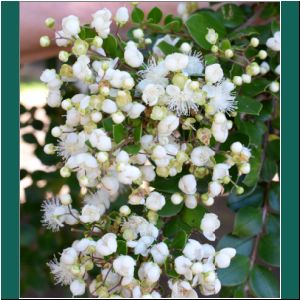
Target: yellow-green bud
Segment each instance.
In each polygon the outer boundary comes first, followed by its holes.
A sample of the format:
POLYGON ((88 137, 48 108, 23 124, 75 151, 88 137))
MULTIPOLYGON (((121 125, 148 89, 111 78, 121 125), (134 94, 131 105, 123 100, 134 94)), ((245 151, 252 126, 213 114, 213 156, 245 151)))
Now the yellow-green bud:
POLYGON ((96 47, 97 48, 101 48, 103 44, 103 41, 101 37, 97 36, 95 36, 92 42, 92 45, 96 47))
POLYGON ((55 19, 51 17, 47 18, 46 17, 45 24, 48 28, 53 28, 55 24, 55 19))
POLYGON ((50 41, 49 37, 45 35, 46 36, 42 36, 40 39, 40 46, 42 47, 46 47, 50 46, 50 41))
POLYGON ((150 223, 155 224, 156 224, 159 216, 158 215, 156 212, 150 210, 147 214, 147 217, 150 223))
POLYGON ((67 51, 63 51, 63 50, 59 52, 59 60, 63 62, 67 62, 69 58, 69 53, 67 51))
POLYGON ((76 55, 77 56, 84 55, 86 54, 89 47, 89 44, 87 42, 80 39, 77 39, 74 43, 73 47, 72 48, 72 53, 76 55))
POLYGON ((183 89, 185 84, 188 79, 188 77, 181 73, 178 73, 174 75, 172 79, 172 83, 177 86, 181 89, 183 89))

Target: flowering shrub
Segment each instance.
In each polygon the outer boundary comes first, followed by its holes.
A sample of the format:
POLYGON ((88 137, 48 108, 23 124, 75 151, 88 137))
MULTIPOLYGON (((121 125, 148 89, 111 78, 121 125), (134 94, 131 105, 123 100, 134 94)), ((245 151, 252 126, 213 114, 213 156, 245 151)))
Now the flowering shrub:
MULTIPOLYGON (((57 284, 68 285, 74 297, 87 294, 93 297, 158 298, 162 296, 176 298, 197 298, 199 293, 205 296, 218 294, 223 286, 222 292, 232 296, 248 294, 260 297, 277 297, 278 289, 272 274, 265 266, 256 264, 257 251, 264 262, 277 267, 279 259, 278 217, 270 212, 278 213, 278 185, 272 181, 278 167, 278 112, 280 32, 276 21, 266 25, 243 27, 247 15, 242 8, 232 4, 223 5, 218 11, 200 10, 194 13, 195 4, 179 4, 180 17, 169 15, 164 17, 159 8, 154 7, 147 16, 135 4, 131 13, 132 27, 124 39, 118 32, 129 20, 129 11, 122 6, 114 16, 105 8, 94 13, 90 24, 83 25, 77 17, 72 15, 63 18, 61 28, 55 30, 55 43, 64 49, 59 52, 60 70, 46 69, 40 78, 49 88, 47 103, 51 108, 62 107, 66 123, 52 128, 51 132, 58 144, 45 144, 44 151, 48 154, 58 154, 63 162, 59 172, 64 179, 76 173, 83 200, 81 204, 73 202, 69 193, 45 201, 42 206, 43 216, 42 223, 54 232, 67 225, 82 235, 48 264, 57 284), (220 195, 229 195, 229 205, 236 213, 233 234, 222 237, 215 249, 216 232, 221 225, 220 218, 209 210, 220 195), (64 93, 72 87, 72 97, 66 98, 64 93), (161 284, 163 278, 168 278, 168 289, 161 284), (199 243, 197 233, 201 233, 204 243, 199 243), (114 34, 112 29, 113 21, 118 29, 114 34)), ((50 44, 50 37, 42 36, 40 42, 44 48, 50 44)), ((54 29, 55 20, 48 18, 45 24, 54 29)))

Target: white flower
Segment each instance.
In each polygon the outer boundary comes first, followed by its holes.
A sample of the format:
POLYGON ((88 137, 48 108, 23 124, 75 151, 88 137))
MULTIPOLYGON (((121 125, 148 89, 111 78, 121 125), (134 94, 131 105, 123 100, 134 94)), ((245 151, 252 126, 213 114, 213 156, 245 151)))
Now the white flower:
POLYGON ((178 116, 185 115, 189 115, 191 111, 193 111, 197 112, 198 110, 198 105, 199 101, 202 97, 202 93, 197 92, 193 91, 190 87, 191 80, 187 80, 182 91, 178 86, 172 85, 168 85, 166 89, 166 91, 168 106, 171 111, 175 111, 178 116))
POLYGON ((180 275, 184 275, 185 279, 190 280, 192 279, 192 273, 191 269, 192 263, 189 259, 184 256, 179 256, 174 260, 175 266, 175 271, 180 275))
POLYGON ((155 262, 160 265, 164 263, 166 259, 169 255, 169 251, 168 247, 164 242, 160 242, 152 247, 150 251, 154 261, 155 262))
POLYGON ((212 28, 207 28, 208 32, 205 37, 206 40, 211 44, 215 44, 217 42, 218 38, 218 33, 212 28))
POLYGON ((266 43, 267 47, 268 47, 274 51, 280 51, 281 47, 281 36, 280 31, 277 31, 272 38, 269 38, 266 43))
POLYGON ((80 240, 76 240, 72 245, 72 246, 78 253, 81 252, 85 252, 87 251, 89 247, 93 247, 97 244, 94 241, 88 238, 84 238, 80 240))
POLYGON ((141 173, 142 171, 142 176, 145 181, 150 182, 154 180, 156 176, 156 174, 154 170, 154 167, 151 165, 146 165, 141 167, 140 168, 141 173))
POLYGON ((183 73, 187 75, 188 76, 200 76, 203 72, 204 67, 203 63, 202 54, 199 52, 194 52, 194 53, 189 55, 188 58, 188 65, 183 69, 183 73))
POLYGON ((200 228, 202 230, 203 234, 208 240, 213 241, 217 238, 216 237, 214 233, 220 226, 220 222, 217 215, 213 213, 205 213, 205 214, 201 221, 200 228))
POLYGON ((77 279, 72 282, 70 286, 70 290, 73 296, 80 296, 84 294, 85 292, 85 282, 83 280, 79 280, 77 279))
POLYGON ((55 69, 48 69, 44 70, 40 77, 40 80, 45 83, 48 83, 52 81, 56 78, 57 75, 55 69))
POLYGON ((224 188, 223 187, 219 182, 215 181, 211 182, 210 181, 208 188, 209 195, 212 197, 215 197, 219 195, 223 192, 224 188))
POLYGON ((146 283, 151 285, 151 284, 155 283, 159 280, 161 272, 162 272, 160 268, 156 263, 150 262, 146 262, 142 263, 138 271, 138 276, 141 281, 145 281, 146 283))
POLYGON ((162 86, 158 84, 148 84, 143 91, 142 98, 143 101, 150 106, 152 106, 156 105, 160 97, 161 96, 165 94, 165 90, 164 90, 163 86, 162 86))
POLYGON ((68 34, 67 34, 62 30, 60 31, 55 32, 55 37, 57 46, 60 47, 67 47, 71 42, 70 40, 72 36, 68 34))
POLYGON ((65 264, 60 261, 60 262, 54 257, 53 261, 50 261, 47 265, 50 269, 53 276, 54 276, 55 284, 68 285, 70 285, 75 278, 76 276, 72 273, 71 268, 71 266, 65 264))
POLYGON ((124 84, 127 80, 132 81, 133 79, 129 73, 125 71, 115 70, 111 68, 107 70, 105 74, 104 79, 109 81, 113 88, 122 88, 124 84))
POLYGON ((227 164, 223 163, 219 163, 214 166, 212 179, 213 181, 222 180, 224 177, 229 176, 229 170, 230 166, 227 164))
POLYGON ((119 7, 117 11, 115 16, 115 20, 118 25, 121 26, 125 25, 128 21, 129 20, 129 16, 128 9, 125 7, 119 7))
POLYGON ((136 264, 135 260, 130 256, 125 255, 121 255, 115 259, 113 263, 113 267, 116 273, 122 276, 122 277, 131 278, 134 276, 134 268, 136 264))
POLYGON ((201 294, 205 296, 209 296, 213 295, 218 294, 221 289, 221 283, 219 279, 216 279, 210 283, 206 284, 202 284, 200 287, 200 290, 201 294))
POLYGON ((65 34, 68 35, 72 36, 77 36, 80 31, 80 22, 78 17, 73 15, 71 15, 62 19, 62 28, 65 34))
POLYGON ((201 261, 203 254, 202 245, 197 241, 193 239, 189 239, 183 250, 183 254, 192 261, 196 260, 201 261))
POLYGON ((101 151, 107 151, 111 150, 112 146, 111 140, 110 137, 107 136, 104 130, 100 129, 94 129, 89 138, 91 145, 101 151))
POLYGON ((51 107, 59 107, 61 104, 62 97, 60 91, 58 90, 49 90, 49 93, 47 97, 47 104, 51 107))
POLYGON ((109 99, 105 99, 102 104, 102 111, 108 114, 113 114, 113 113, 117 112, 117 106, 115 102, 109 99))
POLYGON ((67 111, 66 121, 66 125, 71 126, 69 127, 74 127, 78 125, 80 121, 80 114, 75 108, 71 108, 71 109, 67 111))
POLYGON ((215 85, 206 85, 202 88, 207 94, 207 98, 210 98, 209 105, 214 109, 213 113, 218 112, 229 112, 233 111, 237 108, 235 100, 235 95, 231 92, 233 91, 235 87, 233 83, 228 80, 225 80, 215 85))
POLYGON ((148 61, 148 63, 143 65, 144 69, 145 70, 141 70, 137 73, 142 79, 137 86, 138 91, 143 91, 148 84, 158 84, 164 87, 168 84, 168 79, 165 77, 168 75, 169 71, 166 69, 164 61, 157 63, 154 57, 150 57, 148 61))
POLYGON ((279 75, 280 75, 281 71, 280 63, 275 69, 275 73, 279 75))
POLYGON ((72 265, 73 264, 77 261, 78 257, 78 253, 77 252, 74 248, 70 247, 65 249, 64 249, 61 255, 60 261, 64 264, 68 265, 72 265))
POLYGON ((147 198, 146 201, 145 206, 149 209, 154 211, 158 211, 162 209, 165 204, 166 203, 165 198, 163 195, 157 192, 151 192, 147 198))
POLYGON ((134 38, 139 40, 143 38, 144 37, 144 33, 142 29, 140 28, 136 28, 138 29, 134 29, 132 33, 133 33, 134 38))
POLYGON ((104 9, 99 10, 95 13, 92 15, 93 19, 93 21, 91 23, 91 27, 95 29, 100 37, 106 39, 110 32, 111 16, 112 16, 110 11, 108 9, 104 8, 104 9))
POLYGON ((170 288, 172 291, 171 297, 174 298, 198 298, 197 292, 193 289, 189 282, 185 281, 181 281, 179 280, 174 282, 173 284, 171 280, 168 283, 170 288))
POLYGON ((168 55, 165 59, 165 65, 168 71, 177 72, 181 71, 187 67, 189 60, 187 55, 179 53, 175 53, 168 55))
POLYGON ((175 131, 179 125, 179 118, 174 115, 170 115, 168 116, 159 122, 157 129, 158 129, 158 134, 162 136, 169 136, 173 133, 174 129, 175 131))
POLYGON ((126 165, 118 174, 118 179, 121 183, 126 184, 132 184, 132 182, 138 179, 141 175, 141 171, 137 167, 129 165, 126 165))
POLYGON ((76 62, 74 63, 72 67, 74 76, 83 81, 87 78, 89 78, 92 76, 92 72, 89 67, 88 65, 90 61, 90 60, 86 55, 82 55, 78 57, 76 62))
POLYGON ((117 236, 113 233, 107 233, 99 240, 97 241, 96 246, 96 250, 99 255, 104 256, 108 256, 116 252, 117 250, 117 236))
POLYGON ((135 119, 139 118, 141 114, 145 109, 146 107, 143 105, 137 102, 133 102, 132 104, 129 104, 129 110, 127 111, 129 118, 134 119, 135 119))
POLYGON ((211 156, 212 158, 215 154, 215 152, 208 147, 206 146, 201 146, 194 148, 192 152, 191 153, 191 160, 193 164, 200 167, 205 166, 210 166, 211 164, 211 156))
POLYGON ((99 221, 100 217, 104 214, 105 210, 104 206, 102 207, 87 204, 82 208, 82 212, 80 216, 80 220, 84 223, 90 223, 99 221))
POLYGON ((126 63, 130 66, 134 68, 136 68, 140 67, 143 63, 144 58, 142 53, 138 50, 136 45, 134 42, 130 41, 129 41, 126 46, 125 48, 124 57, 126 63))
POLYGON ((65 226, 63 224, 65 220, 65 215, 68 211, 67 207, 62 205, 61 204, 58 198, 52 198, 51 200, 47 200, 43 202, 41 211, 43 212, 42 224, 53 231, 59 231, 60 227, 61 227, 65 226))
POLYGON ((205 78, 207 82, 211 83, 215 83, 221 81, 224 75, 223 71, 220 65, 221 64, 211 64, 205 68, 205 78))
POLYGON ((178 186, 180 190, 186 194, 187 194, 191 195, 196 193, 197 189, 197 183, 194 175, 190 174, 183 176, 179 181, 178 186))
MULTIPOLYGON (((104 268, 106 269, 102 269, 101 272, 102 278, 106 278, 105 285, 108 289, 109 289, 117 285, 120 280, 120 275, 117 274, 112 270, 108 268, 104 268)), ((95 290, 94 288, 93 290, 95 290)))
POLYGON ((219 268, 225 268, 229 267, 231 260, 236 254, 236 250, 233 248, 224 248, 218 252, 217 253, 215 257, 215 265, 219 268))
POLYGON ((170 35, 165 35, 161 38, 157 39, 153 47, 153 52, 156 56, 160 57, 164 56, 164 54, 160 48, 158 46, 161 42, 165 42, 170 45, 173 46, 175 46, 179 40, 181 38, 177 38, 179 37, 173 39, 170 35))
POLYGON ((261 63, 260 68, 260 72, 263 76, 264 75, 270 71, 270 67, 268 63, 264 61, 264 62, 261 63))
POLYGON ((251 167, 249 163, 244 163, 239 167, 239 171, 243 174, 247 174, 251 171, 251 167))
POLYGON ((231 144, 230 148, 233 153, 237 154, 241 153, 242 149, 243 149, 243 145, 239 142, 235 142, 231 144))
POLYGON ((107 176, 109 175, 105 176, 104 176, 101 181, 103 187, 109 194, 110 195, 116 195, 119 189, 119 183, 117 178, 112 176, 107 176))
POLYGON ((220 112, 215 115, 211 130, 212 133, 214 137, 217 142, 223 143, 227 140, 229 127, 228 121, 223 113, 220 112))

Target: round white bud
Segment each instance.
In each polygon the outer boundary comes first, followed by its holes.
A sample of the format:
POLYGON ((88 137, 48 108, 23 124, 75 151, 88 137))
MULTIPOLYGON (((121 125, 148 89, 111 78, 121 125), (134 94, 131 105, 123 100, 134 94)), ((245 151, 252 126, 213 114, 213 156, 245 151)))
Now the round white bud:
POLYGON ((50 41, 49 37, 45 35, 44 37, 43 35, 40 39, 40 46, 43 47, 48 47, 50 45, 50 41))
POLYGON ((152 40, 150 38, 146 38, 145 41, 146 44, 148 45, 152 43, 152 40))
POLYGON ((110 91, 109 87, 105 86, 102 86, 100 89, 100 91, 101 95, 106 96, 108 96, 110 92, 110 91))
POLYGON ((101 112, 96 111, 92 113, 91 116, 92 121, 96 123, 100 122, 102 118, 102 116, 101 112))
POLYGON ((240 76, 234 76, 233 79, 233 83, 237 86, 241 86, 243 82, 242 77, 240 76))
POLYGON ((252 37, 250 41, 250 45, 255 48, 259 45, 259 39, 255 37, 252 37))
POLYGON ((64 205, 70 205, 72 203, 72 199, 70 195, 71 194, 63 194, 65 195, 61 195, 60 198, 60 202, 64 205))
POLYGON ((98 152, 96 155, 97 160, 102 163, 106 162, 108 160, 109 156, 107 152, 98 152))
POLYGON ((249 84, 247 83, 251 83, 252 78, 251 77, 249 74, 243 74, 242 77, 243 82, 249 84))
POLYGON ((171 198, 171 202, 175 205, 179 205, 183 200, 183 196, 179 193, 175 193, 173 194, 172 194, 171 198))
POLYGON ((56 126, 52 128, 51 132, 52 136, 57 138, 61 136, 62 132, 61 128, 58 126, 56 126))
POLYGON ((60 171, 60 175, 65 178, 68 177, 72 176, 71 175, 71 170, 67 167, 65 166, 61 168, 60 171))
POLYGON ((277 81, 273 81, 270 85, 269 88, 271 92, 276 93, 279 91, 280 87, 279 83, 277 81))
POLYGON ((225 57, 228 58, 232 58, 234 55, 234 53, 232 49, 229 49, 225 50, 225 57))
POLYGON ((133 30, 133 35, 135 39, 142 39, 144 37, 144 33, 142 29, 138 28, 138 29, 133 30))
POLYGON ((103 44, 103 39, 101 37, 97 36, 95 36, 92 42, 92 45, 96 47, 97 48, 101 48, 103 44))
POLYGON ((193 264, 191 268, 192 272, 194 275, 202 273, 203 269, 203 266, 201 262, 197 262, 193 263, 193 264))
POLYGON ((189 44, 185 42, 183 43, 182 43, 180 47, 180 51, 186 54, 190 52, 191 51, 191 47, 190 44, 189 44))
POLYGON ((213 53, 217 53, 219 50, 218 46, 217 45, 213 45, 211 48, 211 52, 213 53))
POLYGON ((64 110, 68 110, 72 108, 72 104, 70 99, 66 99, 61 102, 61 106, 64 110))
POLYGON ((117 124, 121 124, 125 119, 125 118, 124 114, 120 111, 118 111, 116 112, 111 115, 113 122, 117 124))
POLYGON ((73 281, 70 286, 70 291, 72 292, 73 296, 80 296, 84 294, 85 292, 85 282, 83 280, 79 280, 77 279, 73 281))
POLYGON ((243 145, 239 142, 235 142, 233 143, 232 143, 230 148, 233 153, 238 154, 242 151, 243 147, 243 145))
POLYGON ((89 180, 87 176, 81 176, 79 179, 80 184, 83 186, 87 186, 89 184, 89 180))
POLYGON ((69 58, 69 53, 67 51, 63 51, 63 50, 59 52, 59 60, 63 62, 67 62, 69 58))
POLYGON ((262 60, 266 59, 268 55, 266 51, 264 50, 260 50, 257 55, 257 56, 262 60))
POLYGON ((243 163, 240 167, 239 169, 242 174, 248 174, 250 172, 251 168, 250 164, 248 163, 243 163))
POLYGON ((55 154, 55 148, 54 144, 50 143, 51 144, 46 144, 44 147, 44 152, 49 155, 51 155, 55 154))
POLYGON ((119 210, 120 214, 124 216, 128 216, 131 212, 130 208, 128 207, 130 206, 124 205, 122 206, 121 206, 119 210))

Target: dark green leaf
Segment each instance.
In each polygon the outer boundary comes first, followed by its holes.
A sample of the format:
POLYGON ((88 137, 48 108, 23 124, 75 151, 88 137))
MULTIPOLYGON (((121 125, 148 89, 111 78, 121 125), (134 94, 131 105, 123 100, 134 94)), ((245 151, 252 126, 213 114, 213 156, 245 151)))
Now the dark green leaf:
POLYGON ((188 237, 187 236, 186 232, 184 230, 180 230, 174 237, 174 238, 171 244, 171 248, 174 249, 180 249, 180 250, 184 248, 187 242, 188 237))
POLYGON ((102 121, 103 126, 106 131, 111 132, 113 129, 114 121, 113 123, 112 118, 107 118, 102 121))
POLYGON ((177 217, 175 217, 170 220, 170 221, 166 223, 163 229, 164 236, 168 237, 172 237, 176 235, 180 230, 184 230, 187 234, 189 234, 192 228, 185 223, 179 218, 177 217))
POLYGON ((244 285, 239 285, 241 286, 236 287, 233 294, 233 298, 246 298, 245 293, 244 285))
POLYGON ((238 236, 241 237, 249 237, 257 235, 261 231, 262 223, 262 212, 260 208, 248 207, 244 207, 237 212, 234 223, 234 227, 233 234, 238 236))
POLYGON ((217 250, 220 250, 227 247, 231 247, 235 249, 239 255, 249 256, 251 254, 253 246, 254 240, 253 238, 238 238, 234 236, 230 235, 224 235, 220 240, 217 245, 217 250))
POLYGON ((233 78, 235 76, 241 76, 244 72, 243 67, 237 64, 232 64, 232 66, 230 72, 230 77, 233 78))
POLYGON ((267 87, 270 83, 270 81, 264 78, 259 78, 252 80, 253 81, 249 84, 243 85, 241 89, 241 94, 248 95, 246 96, 252 97, 256 96, 261 93, 265 91, 266 91, 267 87))
POLYGON ((271 29, 273 34, 274 34, 278 31, 280 31, 280 26, 278 22, 274 20, 271 25, 271 29))
POLYGON ((280 266, 280 242, 279 235, 270 234, 266 234, 260 238, 258 249, 258 254, 261 259, 268 264, 278 267, 280 266))
POLYGON ((117 253, 120 255, 127 255, 128 250, 127 248, 126 241, 122 240, 117 240, 117 253))
POLYGON ((85 25, 81 27, 81 30, 78 35, 80 39, 84 40, 89 39, 93 39, 97 34, 95 30, 85 25))
POLYGON ((110 34, 107 38, 103 40, 103 49, 104 49, 106 54, 112 58, 119 56, 119 52, 118 45, 116 38, 112 35, 110 34))
POLYGON ((271 17, 279 14, 279 10, 280 10, 278 3, 266 3, 264 8, 261 14, 260 13, 260 17, 264 19, 268 19, 271 18, 271 17))
POLYGON ((230 40, 238 40, 244 37, 256 36, 259 35, 259 31, 254 28, 256 27, 249 27, 238 31, 234 31, 227 35, 230 40))
POLYGON ((280 217, 277 215, 268 214, 267 219, 266 228, 266 232, 270 234, 280 234, 280 217))
POLYGON ((279 285, 277 280, 275 276, 272 272, 265 268, 266 267, 256 265, 251 272, 249 284, 252 292, 256 297, 263 298, 279 298, 279 285))
POLYGON ((244 113, 254 115, 259 115, 260 112, 262 108, 262 104, 256 100, 250 97, 244 96, 238 96, 236 99, 238 106, 238 111, 244 113))
POLYGON ((204 56, 204 60, 206 65, 209 65, 214 64, 218 62, 218 58, 213 54, 208 54, 204 56))
POLYGON ((134 7, 134 8, 131 15, 132 21, 135 23, 141 23, 143 21, 144 17, 144 12, 140 9, 138 7, 134 7))
POLYGON ((209 28, 213 28, 218 34, 220 39, 221 39, 225 36, 226 32, 226 30, 223 25, 222 22, 212 16, 211 13, 204 11, 198 13, 193 15, 186 21, 186 25, 190 34, 197 44, 207 50, 210 50, 212 45, 206 41, 205 37, 208 31, 206 30, 209 28))
POLYGON ((139 125, 133 129, 133 133, 134 141, 136 142, 140 142, 140 141, 142 134, 142 123, 139 124, 141 125, 139 125))
POLYGON ((158 44, 158 46, 166 56, 167 55, 174 53, 179 52, 177 47, 173 46, 168 43, 164 41, 162 41, 162 42, 158 44))
POLYGON ((240 255, 236 255, 232 260, 230 266, 227 268, 218 270, 218 278, 220 279, 222 286, 234 286, 239 285, 245 282, 248 276, 249 272, 250 262, 248 257, 240 255))
POLYGON ((279 139, 275 139, 271 141, 270 141, 267 146, 266 155, 272 159, 276 161, 279 161, 280 159, 280 141, 279 139))
POLYGON ((125 136, 125 129, 123 125, 121 124, 117 124, 113 125, 113 137, 114 141, 118 144, 124 140, 125 136))
POLYGON ((180 31, 181 27, 182 27, 182 23, 181 19, 177 18, 174 18, 173 20, 165 25, 164 28, 165 31, 172 31, 176 32, 180 31))
POLYGON ((242 9, 238 6, 234 4, 224 4, 218 11, 219 13, 222 21, 225 26, 229 28, 234 28, 244 23, 246 18, 244 13, 242 9))
POLYGON ((153 23, 159 23, 161 20, 163 15, 161 10, 157 7, 153 7, 155 8, 152 8, 147 17, 148 20, 152 20, 153 23))
POLYGON ((226 49, 230 49, 232 48, 231 43, 229 39, 226 39, 222 40, 222 41, 220 45, 220 49, 223 51, 228 50, 226 49))
POLYGON ((204 207, 200 205, 199 205, 194 209, 190 209, 186 207, 184 207, 184 209, 182 211, 181 217, 183 221, 184 222, 191 227, 194 228, 200 229, 200 225, 203 217, 206 211, 204 207))
POLYGON ((162 217, 171 217, 177 215, 181 210, 183 206, 183 201, 182 203, 178 205, 174 205, 171 201, 171 200, 167 198, 166 201, 166 203, 162 209, 158 211, 158 215, 162 217))
POLYGON ((261 168, 261 157, 262 153, 261 149, 254 149, 256 148, 252 149, 252 155, 249 161, 251 168, 250 173, 247 174, 244 179, 243 182, 246 186, 251 187, 256 185, 259 179, 260 172, 261 168))
POLYGON ((263 163, 263 164, 261 172, 261 176, 262 180, 263 180, 267 182, 273 181, 272 180, 277 171, 277 166, 276 162, 272 159, 268 157, 266 157, 263 163))
POLYGON ((244 146, 248 146, 249 144, 249 137, 245 134, 239 132, 235 132, 231 134, 230 134, 225 142, 221 144, 220 149, 223 150, 230 150, 230 148, 231 144, 238 141, 242 143, 244 146))
POLYGON ((132 155, 136 154, 140 151, 141 147, 140 144, 136 144, 134 145, 130 145, 123 147, 123 150, 127 152, 128 154, 132 154, 132 155))
POLYGON ((155 180, 152 182, 151 181, 151 186, 155 188, 157 191, 167 193, 173 194, 172 193, 180 192, 180 190, 178 187, 178 183, 183 174, 179 174, 173 177, 164 178, 159 176, 156 176, 155 180))
POLYGON ((279 213, 280 211, 280 184, 278 183, 273 182, 271 185, 268 196, 269 205, 273 212, 279 213))

